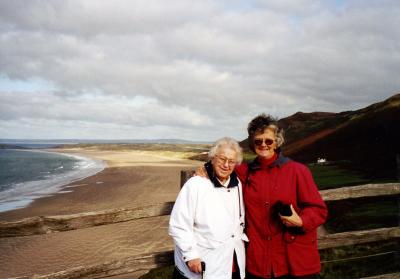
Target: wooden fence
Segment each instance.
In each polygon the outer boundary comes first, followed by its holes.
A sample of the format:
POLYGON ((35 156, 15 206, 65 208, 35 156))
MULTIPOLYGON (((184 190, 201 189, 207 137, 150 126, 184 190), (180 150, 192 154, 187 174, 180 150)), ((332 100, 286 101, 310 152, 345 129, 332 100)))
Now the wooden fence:
MULTIPOLYGON (((155 205, 127 209, 123 208, 117 209, 75 214, 55 216, 42 216, 26 218, 18 221, 10 222, 0 222, 0 237, 7 237, 24 236, 80 229, 95 226, 104 225, 144 218, 169 215, 173 206, 173 202, 169 202, 155 205)), ((319 191, 325 201, 333 201, 359 198, 363 197, 400 195, 400 183, 388 183, 384 184, 370 184, 319 191)))
MULTIPOLYGON (((59 216, 36 217, 28 218, 19 221, 11 222, 0 222, 0 237, 14 237, 65 231, 134 220, 136 219, 153 217, 158 216, 169 215, 173 205, 172 202, 137 208, 127 209, 120 209, 59 216)), ((115 275, 141 271, 172 264, 173 262, 173 247, 169 247, 169 251, 162 251, 149 254, 143 254, 89 266, 79 266, 66 270, 50 274, 42 275, 34 275, 30 277, 17 277, 20 278, 61 278, 65 279, 80 278, 100 278, 115 275)), ((319 236, 319 249, 324 249, 351 245, 365 243, 374 242, 400 238, 400 227, 391 227, 369 230, 355 231, 331 234, 319 236)), ((387 183, 385 184, 370 184, 320 191, 322 196, 325 201, 334 201, 346 199, 353 199, 365 197, 380 196, 400 196, 400 183, 387 183)), ((390 274, 370 278, 400 278, 400 273, 390 274)), ((181 174, 182 179, 186 179, 187 174, 181 174)))

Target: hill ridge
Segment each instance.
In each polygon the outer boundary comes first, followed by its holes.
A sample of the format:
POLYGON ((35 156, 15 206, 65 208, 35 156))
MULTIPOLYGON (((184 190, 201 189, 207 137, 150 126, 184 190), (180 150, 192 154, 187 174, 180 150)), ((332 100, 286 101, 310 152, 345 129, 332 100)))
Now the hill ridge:
MULTIPOLYGON (((286 143, 282 146, 283 153, 287 156, 304 163, 316 162, 318 158, 325 158, 330 161, 347 161, 350 166, 364 171, 373 177, 387 177, 396 178, 397 172, 396 160, 400 160, 400 94, 398 93, 382 101, 354 111, 345 111, 337 113, 327 112, 313 112, 307 113, 299 112, 279 120, 279 124, 284 128, 286 143)), ((241 142, 241 146, 247 147, 247 139, 241 142)))

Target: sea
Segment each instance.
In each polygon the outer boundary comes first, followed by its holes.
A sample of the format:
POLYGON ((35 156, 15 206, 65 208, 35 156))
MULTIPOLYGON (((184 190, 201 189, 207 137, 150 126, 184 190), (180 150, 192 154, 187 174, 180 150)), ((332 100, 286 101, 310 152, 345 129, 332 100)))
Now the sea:
POLYGON ((38 144, 27 143, 18 145, 26 149, 0 149, 0 212, 7 211, 28 206, 34 200, 41 197, 50 196, 56 193, 63 193, 71 191, 62 187, 68 184, 95 174, 104 169, 106 164, 103 161, 76 155, 70 155, 46 151, 42 148, 50 148, 55 146, 55 144, 38 144))

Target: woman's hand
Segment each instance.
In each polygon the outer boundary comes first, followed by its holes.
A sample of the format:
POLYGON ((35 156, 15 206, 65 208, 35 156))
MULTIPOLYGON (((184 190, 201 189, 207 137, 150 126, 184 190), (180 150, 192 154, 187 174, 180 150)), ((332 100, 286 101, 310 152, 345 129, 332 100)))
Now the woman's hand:
POLYGON ((283 216, 279 214, 281 220, 284 225, 288 227, 302 227, 303 223, 301 218, 294 209, 292 203, 290 206, 292 213, 292 215, 290 216, 283 216))
POLYGON ((195 273, 201 273, 202 271, 201 263, 201 259, 199 258, 195 258, 197 259, 189 260, 187 263, 188 266, 190 270, 191 271, 195 273))
POLYGON ((206 170, 204 166, 201 166, 197 168, 194 175, 196 176, 205 177, 203 178, 208 178, 208 175, 206 170))

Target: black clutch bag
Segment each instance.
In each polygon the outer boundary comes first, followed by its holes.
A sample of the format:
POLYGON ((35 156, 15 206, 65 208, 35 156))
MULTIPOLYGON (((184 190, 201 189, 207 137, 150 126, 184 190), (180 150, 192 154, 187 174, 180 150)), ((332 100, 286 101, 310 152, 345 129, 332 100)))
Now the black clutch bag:
MULTIPOLYGON (((273 210, 275 218, 280 221, 279 215, 284 216, 291 216, 293 213, 289 204, 286 204, 281 201, 277 201, 273 207, 273 210)), ((300 235, 305 234, 305 233, 301 227, 286 227, 285 225, 285 230, 291 234, 296 235, 300 235)))
POLYGON ((284 216, 291 216, 293 214, 289 204, 285 204, 281 201, 277 201, 279 202, 275 203, 274 208, 275 215, 279 217, 279 215, 284 216))

